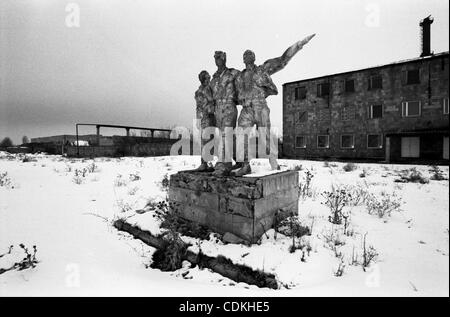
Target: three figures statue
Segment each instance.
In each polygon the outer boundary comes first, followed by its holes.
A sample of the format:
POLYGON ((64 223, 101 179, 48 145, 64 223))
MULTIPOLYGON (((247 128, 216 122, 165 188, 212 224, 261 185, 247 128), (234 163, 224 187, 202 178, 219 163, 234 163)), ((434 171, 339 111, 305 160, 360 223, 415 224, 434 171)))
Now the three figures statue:
MULTIPOLYGON (((252 128, 256 125, 257 129, 264 128, 270 133, 270 110, 265 99, 271 95, 277 95, 278 91, 270 76, 284 68, 296 53, 302 49, 315 35, 315 33, 289 47, 280 57, 270 59, 259 66, 255 65, 255 53, 249 49, 243 53, 244 70, 240 71, 226 66, 226 52, 216 51, 214 57, 217 70, 211 78, 207 71, 203 71, 199 74, 200 86, 195 93, 197 119, 200 121, 201 128, 214 127, 218 128, 221 134, 220 153, 233 149, 234 142, 233 138, 226 137, 226 129, 233 129, 237 126, 244 129, 252 128), (242 109, 238 119, 237 105, 241 105, 242 109)), ((219 176, 227 176, 235 169, 234 176, 242 176, 251 173, 248 138, 245 142, 243 159, 233 166, 231 158, 220 154, 212 175, 219 176)), ((213 171, 211 167, 202 155, 201 164, 196 171, 213 171)), ((272 169, 279 169, 275 155, 269 155, 269 161, 272 169)), ((233 160, 238 161, 233 150, 233 160)))

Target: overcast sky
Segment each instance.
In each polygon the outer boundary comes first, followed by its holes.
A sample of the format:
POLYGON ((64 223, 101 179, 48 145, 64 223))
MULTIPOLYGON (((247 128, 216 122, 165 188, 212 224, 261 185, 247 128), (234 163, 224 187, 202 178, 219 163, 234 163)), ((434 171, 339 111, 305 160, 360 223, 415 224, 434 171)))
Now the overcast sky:
POLYGON ((195 108, 194 93, 199 84, 197 75, 203 68, 213 74, 215 70, 213 55, 215 50, 227 51, 228 67, 243 69, 242 54, 246 49, 255 50, 257 64, 282 54, 288 46, 312 33, 318 34, 304 49, 297 54, 286 68, 272 77, 281 94, 268 98, 273 125, 281 128, 282 84, 291 81, 382 64, 420 56, 420 36, 419 21, 431 13, 435 19, 432 28, 432 48, 436 53, 449 50, 449 0, 372 0, 368 1, 350 0, 269 0, 83 0, 73 1, 51 0, 0 0, 0 137, 9 136, 17 143, 24 134, 30 137, 74 133, 76 122, 106 123, 150 127, 191 126, 195 108), (67 15, 75 12, 66 5, 72 2, 78 4, 80 9, 79 27, 67 27, 67 15))

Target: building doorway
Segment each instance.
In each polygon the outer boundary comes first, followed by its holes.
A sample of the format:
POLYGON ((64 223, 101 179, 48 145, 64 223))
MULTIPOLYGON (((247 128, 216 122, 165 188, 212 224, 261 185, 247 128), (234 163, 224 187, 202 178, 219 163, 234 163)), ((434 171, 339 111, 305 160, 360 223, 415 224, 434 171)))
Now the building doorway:
POLYGON ((447 135, 445 138, 444 136, 443 143, 443 158, 447 160, 449 160, 449 138, 447 135))
POLYGON ((404 158, 419 158, 420 154, 420 137, 402 137, 401 140, 401 157, 404 158))

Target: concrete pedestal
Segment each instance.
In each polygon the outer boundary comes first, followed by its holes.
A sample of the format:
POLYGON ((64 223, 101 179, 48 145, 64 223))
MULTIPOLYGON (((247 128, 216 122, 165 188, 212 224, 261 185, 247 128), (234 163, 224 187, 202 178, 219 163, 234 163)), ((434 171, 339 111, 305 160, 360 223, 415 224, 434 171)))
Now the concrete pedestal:
POLYGON ((298 171, 289 171, 258 177, 215 177, 209 173, 203 173, 192 171, 184 171, 170 176, 169 201, 176 205, 181 217, 208 227, 217 232, 223 234, 229 232, 251 243, 257 242, 264 232, 272 227, 276 214, 280 212, 285 215, 291 212, 298 213, 298 171))

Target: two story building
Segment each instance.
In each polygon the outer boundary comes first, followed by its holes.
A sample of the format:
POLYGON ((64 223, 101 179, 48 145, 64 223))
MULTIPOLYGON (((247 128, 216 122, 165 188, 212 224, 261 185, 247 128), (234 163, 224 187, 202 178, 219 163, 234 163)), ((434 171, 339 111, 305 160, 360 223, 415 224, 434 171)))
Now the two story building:
POLYGON ((291 158, 326 158, 349 159, 369 159, 392 162, 423 161, 448 162, 449 156, 449 52, 434 54, 424 52, 421 57, 380 66, 291 82, 283 85, 283 156, 291 158))

